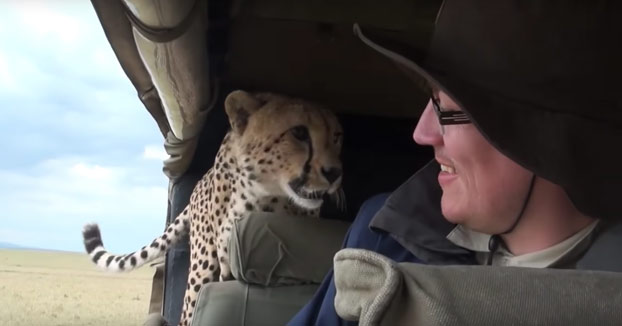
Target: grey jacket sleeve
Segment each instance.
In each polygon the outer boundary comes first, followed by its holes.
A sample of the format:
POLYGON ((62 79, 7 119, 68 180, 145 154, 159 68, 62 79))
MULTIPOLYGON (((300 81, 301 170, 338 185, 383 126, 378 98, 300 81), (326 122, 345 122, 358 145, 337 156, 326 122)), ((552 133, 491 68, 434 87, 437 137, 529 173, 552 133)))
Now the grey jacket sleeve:
POLYGON ((387 258, 374 252, 357 249, 345 249, 338 252, 334 259, 334 271, 337 294, 335 300, 336 311, 343 319, 358 320, 360 325, 566 325, 622 325, 622 273, 589 271, 477 266, 438 266, 403 263, 398 264, 387 258))

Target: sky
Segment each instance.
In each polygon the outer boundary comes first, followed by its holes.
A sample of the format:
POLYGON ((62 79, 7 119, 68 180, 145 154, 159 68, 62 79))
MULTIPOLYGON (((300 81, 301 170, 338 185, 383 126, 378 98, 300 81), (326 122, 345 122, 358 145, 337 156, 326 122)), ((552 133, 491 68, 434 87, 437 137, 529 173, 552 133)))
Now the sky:
POLYGON ((162 161, 166 156, 163 147, 163 138, 156 124, 138 98, 135 89, 123 72, 108 42, 90 1, 37 1, 1 0, 0 5, 0 136, 0 241, 28 247, 72 251, 83 251, 81 232, 84 224, 96 222, 100 225, 104 242, 108 250, 119 254, 133 251, 150 242, 164 229, 166 213, 168 180, 162 172, 162 161))

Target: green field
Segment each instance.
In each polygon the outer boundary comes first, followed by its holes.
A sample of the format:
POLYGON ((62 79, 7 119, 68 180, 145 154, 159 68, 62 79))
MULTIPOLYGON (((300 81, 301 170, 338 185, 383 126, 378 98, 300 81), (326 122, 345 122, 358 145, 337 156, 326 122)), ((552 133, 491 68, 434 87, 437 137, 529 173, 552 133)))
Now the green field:
POLYGON ((130 273, 109 273, 101 271, 91 262, 86 254, 50 251, 40 251, 0 249, 0 325, 20 326, 25 325, 115 325, 142 325, 147 315, 151 285, 151 278, 155 269, 145 267, 130 273))

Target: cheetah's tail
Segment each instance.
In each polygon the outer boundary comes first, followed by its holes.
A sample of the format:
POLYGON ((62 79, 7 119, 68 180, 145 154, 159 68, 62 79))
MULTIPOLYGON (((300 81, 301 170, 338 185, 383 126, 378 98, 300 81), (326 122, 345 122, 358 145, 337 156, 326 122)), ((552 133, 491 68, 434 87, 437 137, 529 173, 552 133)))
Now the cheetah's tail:
POLYGON ((139 250, 129 254, 123 255, 115 255, 108 252, 104 247, 100 231, 97 224, 86 224, 83 230, 83 236, 85 248, 94 263, 99 267, 108 271, 131 271, 164 255, 169 248, 177 242, 187 232, 188 226, 188 207, 167 227, 165 232, 159 237, 153 240, 151 244, 143 247, 139 250))

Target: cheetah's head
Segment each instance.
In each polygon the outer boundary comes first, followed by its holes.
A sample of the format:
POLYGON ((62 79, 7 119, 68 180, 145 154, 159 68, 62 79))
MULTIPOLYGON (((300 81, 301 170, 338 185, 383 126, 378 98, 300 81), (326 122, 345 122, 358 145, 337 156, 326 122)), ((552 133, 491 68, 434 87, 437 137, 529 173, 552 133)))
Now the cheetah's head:
POLYGON ((331 112, 307 101, 269 93, 250 93, 238 90, 229 94, 225 101, 225 108, 232 127, 232 144, 234 153, 239 163, 263 194, 271 196, 287 196, 298 206, 308 209, 320 208, 324 194, 334 195, 341 185, 342 175, 342 164, 339 156, 341 151, 343 131, 335 115, 331 112))

